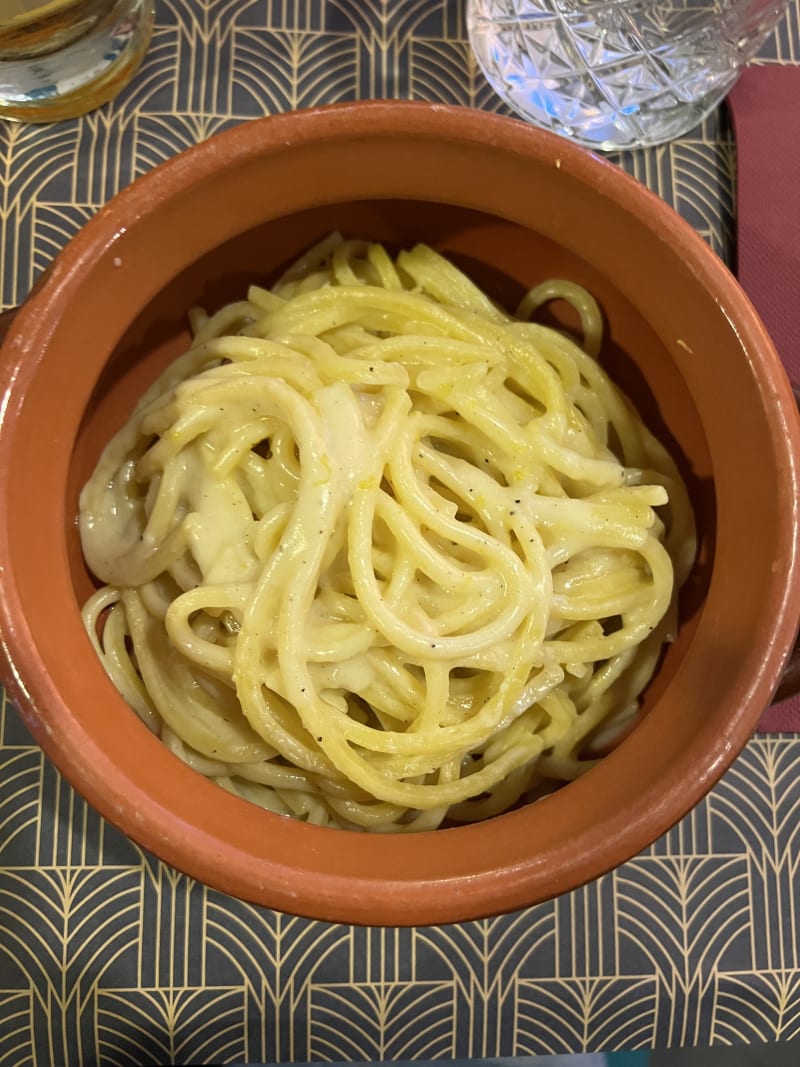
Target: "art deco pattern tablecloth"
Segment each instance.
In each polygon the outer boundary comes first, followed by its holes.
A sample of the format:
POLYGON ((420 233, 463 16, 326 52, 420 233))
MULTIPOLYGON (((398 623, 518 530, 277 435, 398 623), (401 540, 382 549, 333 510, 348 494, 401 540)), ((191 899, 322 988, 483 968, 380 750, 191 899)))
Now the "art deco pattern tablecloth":
MULTIPOLYGON (((476 1057, 788 1038, 800 1033, 800 936, 795 890, 800 855, 800 740, 792 736, 757 737, 710 796, 675 829, 621 869, 573 894, 507 917, 440 928, 366 930, 302 920, 245 905, 194 883, 148 856, 102 821, 61 779, 29 739, 13 708, 4 701, 0 713, 0 1064, 32 1067, 187 1063, 476 1057)), ((111 105, 76 121, 46 127, 0 124, 0 301, 16 305, 57 250, 117 190, 170 155, 228 126, 267 113, 362 97, 409 97, 502 110, 469 56, 461 0, 160 0, 154 42, 134 83, 111 105)), ((672 146, 622 157, 618 162, 670 202, 728 260, 734 245, 732 186, 735 153, 724 112, 672 146)), ((794 63, 800 50, 800 0, 794 0, 761 60, 794 63)))

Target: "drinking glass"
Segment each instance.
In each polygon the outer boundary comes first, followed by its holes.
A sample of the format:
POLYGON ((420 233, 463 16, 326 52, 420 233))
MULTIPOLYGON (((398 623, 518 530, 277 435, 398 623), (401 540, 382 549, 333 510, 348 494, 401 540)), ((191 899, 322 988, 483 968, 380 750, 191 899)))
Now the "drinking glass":
POLYGON ((39 122, 47 122, 73 117, 95 108, 115 96, 130 79, 141 61, 150 39, 153 25, 154 0, 0 0, 0 118, 39 122))
POLYGON ((521 117, 598 150, 618 150, 662 143, 686 133, 716 107, 731 88, 741 69, 757 52, 787 5, 787 0, 468 0, 467 21, 471 44, 479 65, 496 91, 521 117))

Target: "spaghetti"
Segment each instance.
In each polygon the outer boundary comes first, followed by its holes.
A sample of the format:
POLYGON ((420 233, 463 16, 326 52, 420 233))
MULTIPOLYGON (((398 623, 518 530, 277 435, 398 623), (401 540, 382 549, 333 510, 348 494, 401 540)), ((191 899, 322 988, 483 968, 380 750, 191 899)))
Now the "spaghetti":
POLYGON ((591 295, 567 282, 548 282, 527 294, 514 318, 499 309, 453 265, 424 245, 391 258, 384 246, 332 236, 304 255, 270 291, 258 287, 211 316, 193 311, 194 344, 152 386, 106 449, 81 496, 80 527, 86 563, 104 584, 83 609, 87 632, 118 691, 175 754, 228 790, 279 813, 321 824, 365 830, 420 830, 492 816, 578 775, 593 763, 586 746, 602 730, 617 730, 631 717, 675 626, 676 594, 694 559, 694 527, 686 491, 674 463, 600 367, 601 316, 591 295), (555 296, 570 300, 580 313, 584 344, 527 319, 555 296))

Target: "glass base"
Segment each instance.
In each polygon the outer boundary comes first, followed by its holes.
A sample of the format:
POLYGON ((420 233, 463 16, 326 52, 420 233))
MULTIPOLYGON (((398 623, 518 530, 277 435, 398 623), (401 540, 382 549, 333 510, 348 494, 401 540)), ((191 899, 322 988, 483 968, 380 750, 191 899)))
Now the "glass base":
POLYGON ((33 54, 22 44, 0 50, 0 119, 39 123, 47 123, 76 117, 94 109, 116 96, 129 81, 139 66, 151 39, 153 27, 153 0, 116 0, 85 32, 62 47, 33 54))
POLYGON ((608 124, 606 128, 581 132, 552 122, 541 122, 527 115, 521 116, 534 125, 539 125, 595 152, 612 153, 661 146, 684 136, 701 124, 724 100, 731 86, 718 90, 689 105, 674 109, 669 115, 658 116, 660 121, 654 122, 650 129, 645 123, 634 129, 627 123, 620 129, 608 124))

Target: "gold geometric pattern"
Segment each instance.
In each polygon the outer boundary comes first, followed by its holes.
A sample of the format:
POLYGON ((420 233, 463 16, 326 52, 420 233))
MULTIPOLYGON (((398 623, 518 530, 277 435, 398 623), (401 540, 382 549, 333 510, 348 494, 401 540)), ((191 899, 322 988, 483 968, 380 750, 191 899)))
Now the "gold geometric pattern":
MULTIPOLYGON (((800 1036, 800 926, 795 897, 800 857, 800 736, 756 737, 712 793, 678 825, 622 868, 571 894, 509 916, 452 926, 371 930, 309 921, 256 908, 192 882, 141 850, 88 808, 41 754, 0 692, 0 1065, 57 1065, 348 1060, 442 1059, 762 1040, 800 1036)), ((177 152, 229 126, 259 115, 364 97, 413 98, 504 111, 471 58, 460 0, 159 0, 154 39, 135 81, 110 105, 78 120, 47 127, 0 124, 0 305, 17 305, 56 252, 118 189, 177 152)), ((731 261, 735 244, 733 201, 735 150, 724 108, 686 138, 662 148, 621 156, 616 161, 676 207, 720 255, 731 261)), ((796 62, 800 57, 800 0, 794 0, 759 61, 796 62)))

